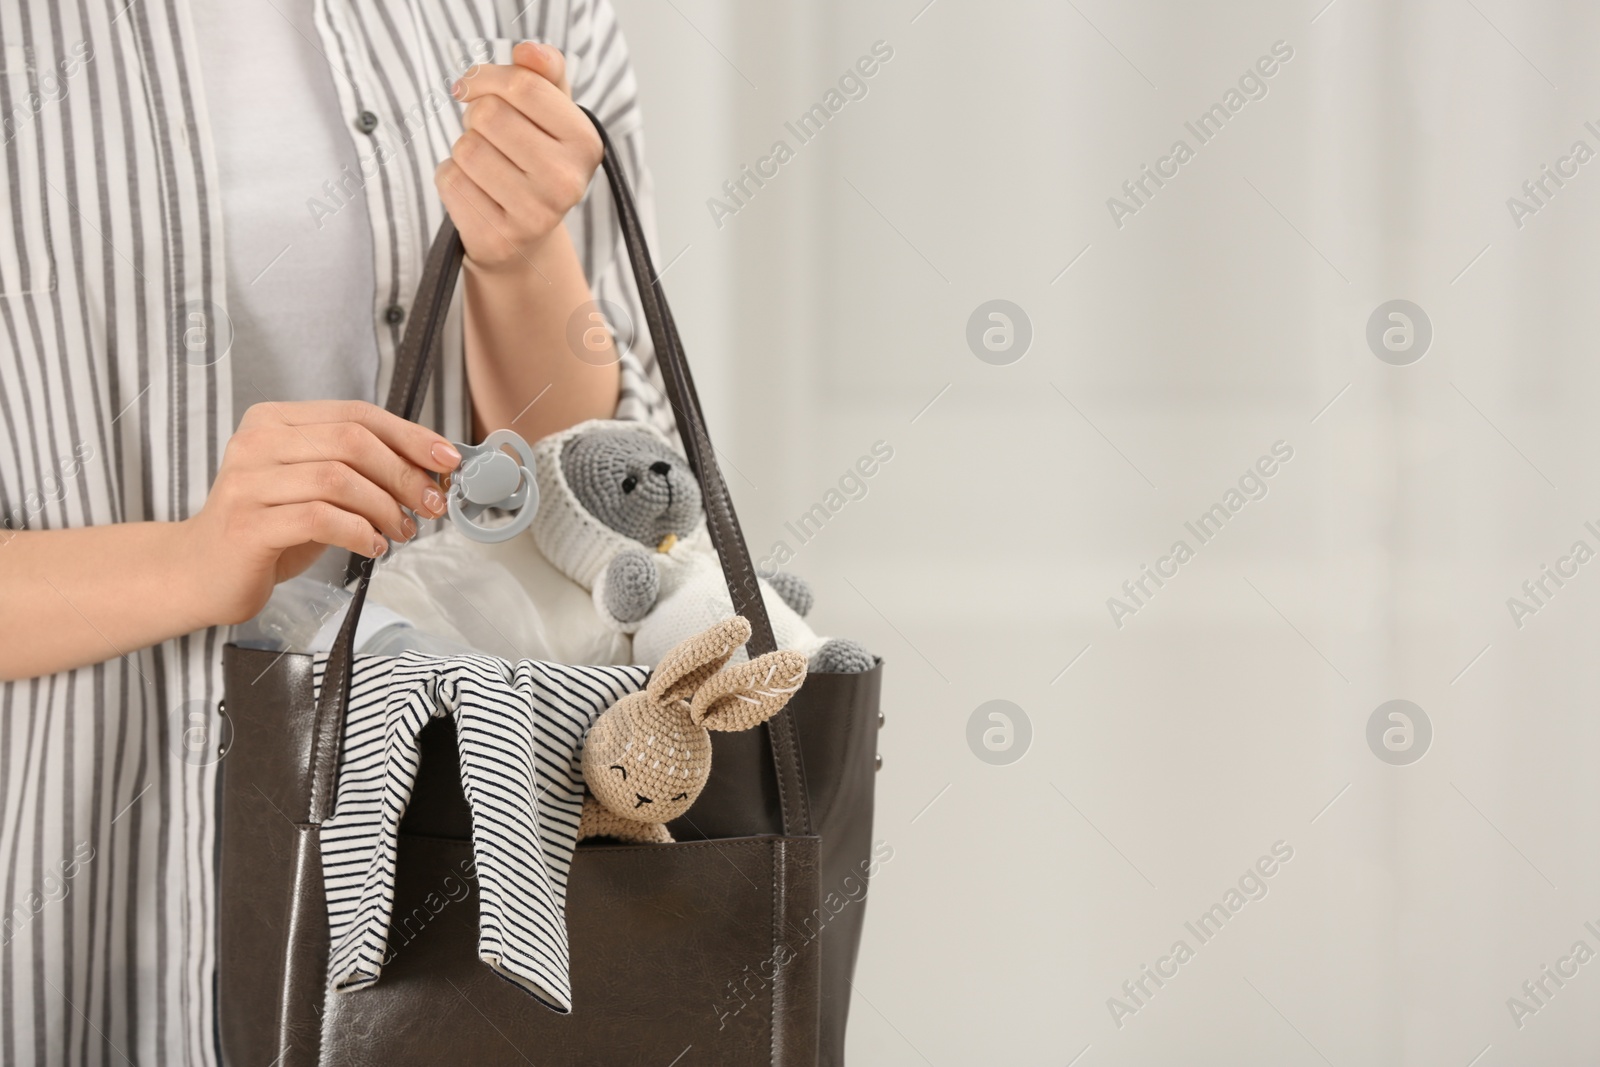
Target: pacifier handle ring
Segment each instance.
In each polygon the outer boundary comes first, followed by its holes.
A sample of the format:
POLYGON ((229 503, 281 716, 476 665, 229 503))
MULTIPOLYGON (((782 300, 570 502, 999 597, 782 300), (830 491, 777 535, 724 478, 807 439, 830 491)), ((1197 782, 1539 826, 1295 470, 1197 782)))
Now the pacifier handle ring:
MULTIPOLYGON (((522 437, 509 429, 499 429, 489 435, 477 446, 457 446, 465 457, 500 450, 507 445, 518 455, 521 484, 506 501, 512 501, 521 496, 523 500, 510 523, 500 526, 482 525, 466 514, 463 505, 464 491, 458 478, 452 478, 448 491, 448 514, 468 538, 483 543, 503 543, 529 529, 536 514, 539 502, 538 488, 532 473, 535 462, 532 449, 522 437)), ((501 502, 478 508, 479 512, 501 502)))

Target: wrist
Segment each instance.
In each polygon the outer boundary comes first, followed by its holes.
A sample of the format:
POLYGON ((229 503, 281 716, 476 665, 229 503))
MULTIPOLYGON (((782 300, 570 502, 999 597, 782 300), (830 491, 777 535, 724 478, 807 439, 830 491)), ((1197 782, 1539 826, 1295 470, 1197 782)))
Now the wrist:
POLYGON ((184 633, 235 623, 215 592, 224 586, 213 572, 205 536, 199 528, 197 517, 153 524, 155 533, 152 556, 152 572, 171 601, 184 633))
POLYGON ((532 280, 547 280, 547 265, 552 263, 566 234, 564 225, 559 225, 554 229, 530 242, 508 247, 505 241, 501 241, 501 254, 491 258, 478 258, 469 253, 464 257, 463 267, 469 281, 475 278, 490 282, 508 281, 519 284, 532 280))

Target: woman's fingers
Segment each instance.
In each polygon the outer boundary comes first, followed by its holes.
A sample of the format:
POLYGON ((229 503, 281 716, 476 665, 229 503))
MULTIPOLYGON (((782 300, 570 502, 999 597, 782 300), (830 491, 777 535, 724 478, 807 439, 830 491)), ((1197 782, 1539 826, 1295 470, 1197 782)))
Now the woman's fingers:
POLYGON ((437 482, 428 472, 398 453, 366 426, 349 422, 317 424, 279 428, 276 432, 284 438, 277 452, 277 464, 300 465, 333 462, 345 464, 387 494, 399 506, 433 518, 444 514, 445 501, 437 482))
POLYGON ((442 436, 365 402, 315 401, 253 406, 230 442, 216 494, 247 508, 322 503, 363 520, 366 531, 345 529, 341 545, 367 554, 377 533, 396 541, 408 541, 417 531, 409 510, 430 518, 445 514, 445 498, 430 472, 455 469, 461 457, 442 436))
POLYGON ((519 177, 524 180, 547 166, 559 149, 559 143, 540 127, 529 121, 514 106, 498 96, 488 96, 475 101, 467 107, 463 119, 465 130, 486 140, 503 154, 520 172, 519 177))
POLYGON ((512 58, 515 64, 535 72, 559 88, 565 96, 571 97, 571 89, 568 78, 566 58, 562 52, 552 46, 531 42, 522 42, 513 47, 512 58))
POLYGON ((469 104, 488 96, 498 96, 512 105, 529 121, 557 140, 566 143, 593 145, 598 159, 598 136, 589 120, 561 88, 540 74, 520 65, 483 65, 469 70, 456 84, 456 99, 469 104))
POLYGON ((507 235, 514 242, 523 231, 529 235, 547 233, 560 223, 566 212, 584 196, 594 169, 571 148, 560 144, 499 96, 488 96, 472 103, 467 110, 469 126, 452 148, 452 159, 469 178, 501 207, 507 219, 514 225, 507 235))
POLYGON ((283 551, 308 543, 317 543, 347 550, 372 558, 382 555, 388 549, 385 540, 365 518, 324 501, 311 501, 269 508, 260 518, 261 531, 268 548, 283 551))
POLYGON ((336 460, 329 460, 286 465, 253 472, 247 476, 250 494, 256 502, 269 508, 291 504, 323 502, 360 516, 391 541, 405 542, 415 535, 417 526, 391 494, 347 464, 336 460))
POLYGON ((503 254, 503 258, 517 261, 522 254, 516 242, 508 231, 509 221, 505 210, 467 175, 453 158, 447 158, 436 171, 435 182, 445 208, 460 229, 470 257, 483 258, 485 248, 498 248, 503 254))
POLYGON ((448 440, 434 431, 401 418, 375 405, 361 401, 329 401, 256 404, 247 410, 240 426, 241 431, 268 426, 306 426, 339 423, 355 423, 369 430, 395 452, 419 467, 441 473, 455 469, 461 457, 448 440))
POLYGON ((529 186, 528 175, 507 157, 500 147, 480 131, 468 130, 457 140, 452 148, 451 157, 465 175, 508 213, 514 213, 521 205, 516 202, 525 195, 529 186))
POLYGON ((470 265, 483 269, 521 268, 534 262, 532 256, 585 194, 603 155, 600 138, 592 123, 570 99, 565 58, 552 47, 525 42, 513 49, 514 64, 469 67, 452 88, 455 98, 467 104, 463 135, 453 148, 452 157, 438 168, 434 180, 449 213, 461 229, 470 265))
POLYGON ((416 535, 417 525, 409 510, 431 517, 444 513, 444 500, 431 474, 457 469, 462 458, 443 436, 367 403, 354 401, 260 403, 248 409, 228 444, 203 508, 183 525, 195 532, 193 544, 198 553, 225 560, 232 580, 217 593, 221 620, 242 621, 260 609, 274 582, 301 572, 321 552, 313 546, 330 546, 375 559, 387 552, 388 540, 405 541, 416 535))
MULTIPOLYGON (((540 185, 530 182, 527 175, 490 140, 476 131, 468 131, 458 139, 452 151, 452 158, 474 185, 498 205, 506 218, 514 221, 514 229, 505 236, 513 240, 527 231, 544 232, 554 228, 566 211, 564 206, 545 201, 540 185)), ((546 137, 528 124, 522 124, 536 136, 546 137)))

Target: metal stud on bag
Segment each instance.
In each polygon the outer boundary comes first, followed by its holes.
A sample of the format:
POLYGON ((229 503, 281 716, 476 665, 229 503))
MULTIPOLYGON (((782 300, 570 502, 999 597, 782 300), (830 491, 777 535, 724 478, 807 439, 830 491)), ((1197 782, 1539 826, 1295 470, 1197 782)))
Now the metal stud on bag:
POLYGON ((501 543, 529 528, 537 510, 540 497, 532 471, 535 462, 531 448, 521 436, 507 428, 493 431, 480 445, 454 444, 463 458, 458 468, 442 479, 451 519, 466 537, 482 543, 501 543), (491 508, 515 513, 509 523, 492 526, 477 521, 491 508), (501 449, 507 447, 515 451, 517 459, 501 449))

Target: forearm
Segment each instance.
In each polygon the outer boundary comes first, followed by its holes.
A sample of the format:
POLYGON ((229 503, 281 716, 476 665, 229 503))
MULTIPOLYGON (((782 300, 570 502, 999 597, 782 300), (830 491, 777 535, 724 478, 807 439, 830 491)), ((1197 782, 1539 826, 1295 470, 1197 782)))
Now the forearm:
POLYGON ((569 320, 593 299, 565 226, 559 226, 525 259, 519 257, 512 265, 485 269, 468 258, 465 265, 465 355, 478 439, 497 428, 511 428, 531 442, 587 419, 610 417, 616 408, 620 373, 609 332, 582 327, 589 340, 575 352, 568 335, 569 320))
POLYGON ((110 659, 213 624, 202 604, 195 575, 189 574, 181 524, 145 522, 70 529, 0 533, 0 680, 36 677, 110 659))

